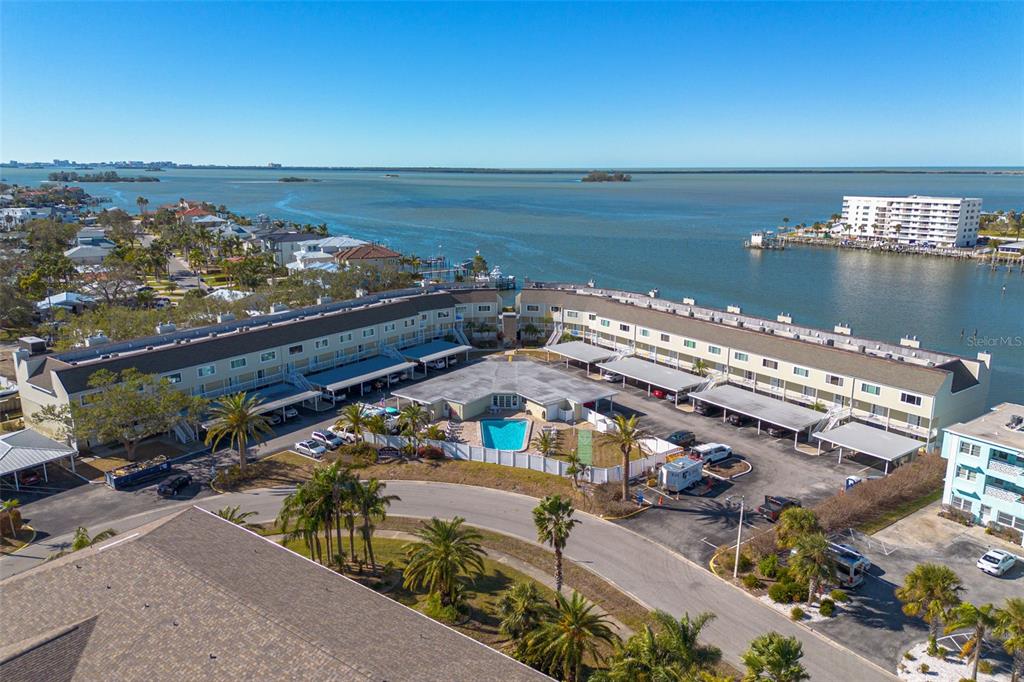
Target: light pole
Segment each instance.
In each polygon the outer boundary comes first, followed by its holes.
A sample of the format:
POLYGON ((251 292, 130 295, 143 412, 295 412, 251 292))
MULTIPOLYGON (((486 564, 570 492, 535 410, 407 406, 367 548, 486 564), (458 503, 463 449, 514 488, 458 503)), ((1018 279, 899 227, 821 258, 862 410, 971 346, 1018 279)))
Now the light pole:
MULTIPOLYGON (((735 551, 733 575, 734 581, 738 576, 738 568, 740 561, 740 555, 742 532, 742 527, 744 512, 744 504, 745 500, 744 496, 740 496, 740 510, 738 527, 737 532, 736 551, 735 551)), ((734 498, 730 497, 728 501, 732 502, 734 498)))

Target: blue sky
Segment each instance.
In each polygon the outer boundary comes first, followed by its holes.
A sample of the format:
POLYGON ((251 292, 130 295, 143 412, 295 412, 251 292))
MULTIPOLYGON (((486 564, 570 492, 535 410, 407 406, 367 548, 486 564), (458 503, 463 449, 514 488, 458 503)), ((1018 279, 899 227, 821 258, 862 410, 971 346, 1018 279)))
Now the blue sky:
POLYGON ((1 2, 0 159, 30 160, 68 158, 77 160, 138 159, 202 163, 534 167, 946 165, 1024 165, 1024 56, 1020 40, 1024 3, 794 3, 554 4, 128 3, 56 3, 7 1, 1 2))

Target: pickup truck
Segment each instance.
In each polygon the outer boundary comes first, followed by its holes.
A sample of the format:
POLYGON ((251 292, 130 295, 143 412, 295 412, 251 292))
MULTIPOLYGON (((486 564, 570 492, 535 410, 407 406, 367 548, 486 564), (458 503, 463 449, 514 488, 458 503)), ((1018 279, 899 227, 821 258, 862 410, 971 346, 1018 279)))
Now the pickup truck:
POLYGON ((790 508, 802 506, 799 500, 776 496, 766 495, 764 503, 757 508, 757 513, 772 522, 776 522, 784 511, 790 508))

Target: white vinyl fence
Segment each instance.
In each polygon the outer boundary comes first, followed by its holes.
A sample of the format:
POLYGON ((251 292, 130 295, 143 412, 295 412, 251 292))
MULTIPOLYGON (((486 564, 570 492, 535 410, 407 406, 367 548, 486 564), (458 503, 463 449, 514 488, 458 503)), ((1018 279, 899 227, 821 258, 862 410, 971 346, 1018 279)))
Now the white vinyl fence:
MULTIPOLYGON (((459 460, 482 462, 532 470, 560 476, 567 476, 568 463, 539 454, 496 449, 460 443, 424 439, 419 441, 421 446, 433 446, 441 449, 448 458, 459 460)), ((668 454, 680 450, 676 446, 656 438, 650 437, 641 440, 645 450, 654 454, 630 462, 630 478, 635 478, 665 462, 668 454)), ((622 469, 620 465, 606 468, 589 466, 578 476, 579 480, 597 484, 620 481, 622 469)), ((363 432, 363 440, 374 445, 400 449, 410 443, 410 439, 400 436, 375 434, 363 432)))

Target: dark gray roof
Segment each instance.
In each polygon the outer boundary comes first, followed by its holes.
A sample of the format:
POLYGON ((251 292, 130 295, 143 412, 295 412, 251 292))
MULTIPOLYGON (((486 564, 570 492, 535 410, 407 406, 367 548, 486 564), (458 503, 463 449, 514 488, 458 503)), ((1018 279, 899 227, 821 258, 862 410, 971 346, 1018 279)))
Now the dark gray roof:
POLYGON ((52 439, 31 429, 24 429, 16 432, 5 434, 0 434, 0 475, 5 475, 67 457, 78 452, 65 444, 52 439))
POLYGON ((703 320, 620 302, 604 297, 584 295, 562 290, 524 289, 520 295, 523 302, 557 305, 569 309, 592 312, 601 316, 736 349, 744 350, 799 365, 817 368, 928 394, 938 393, 952 370, 941 367, 930 367, 873 356, 843 349, 703 320))
POLYGON ((689 398, 693 401, 703 401, 749 417, 796 431, 800 431, 820 423, 827 418, 825 414, 768 396, 759 394, 731 385, 720 385, 703 391, 690 393, 689 398))
POLYGON ((314 240, 318 238, 318 235, 308 233, 292 232, 276 232, 265 235, 263 239, 272 243, 293 242, 301 242, 314 240))
MULTIPOLYGON (((438 293, 421 296, 415 296, 393 302, 297 320, 283 321, 270 327, 262 326, 217 336, 200 338, 178 345, 157 346, 153 350, 128 353, 105 360, 86 362, 76 365, 52 358, 47 359, 48 367, 54 369, 68 394, 86 390, 89 378, 96 370, 103 368, 116 373, 128 368, 135 368, 144 373, 157 374, 271 348, 282 346, 416 315, 423 311, 454 307, 457 299, 450 293, 438 293)), ((49 372, 41 372, 29 379, 33 383, 49 382, 49 372)))
POLYGON ((467 680, 543 680, 545 676, 406 607, 210 513, 191 508, 97 547, 74 553, 0 582, 7 607, 0 625, 1 677, 5 680, 201 680, 467 680), (93 623, 91 633, 82 624, 93 623))
POLYGON ((865 454, 890 462, 926 447, 923 442, 858 422, 849 422, 827 431, 816 432, 812 435, 818 440, 865 454))
POLYGON ((545 351, 553 352, 557 354, 579 362, 590 363, 594 363, 613 358, 618 355, 618 351, 605 348, 587 343, 583 341, 569 341, 543 347, 545 351))

